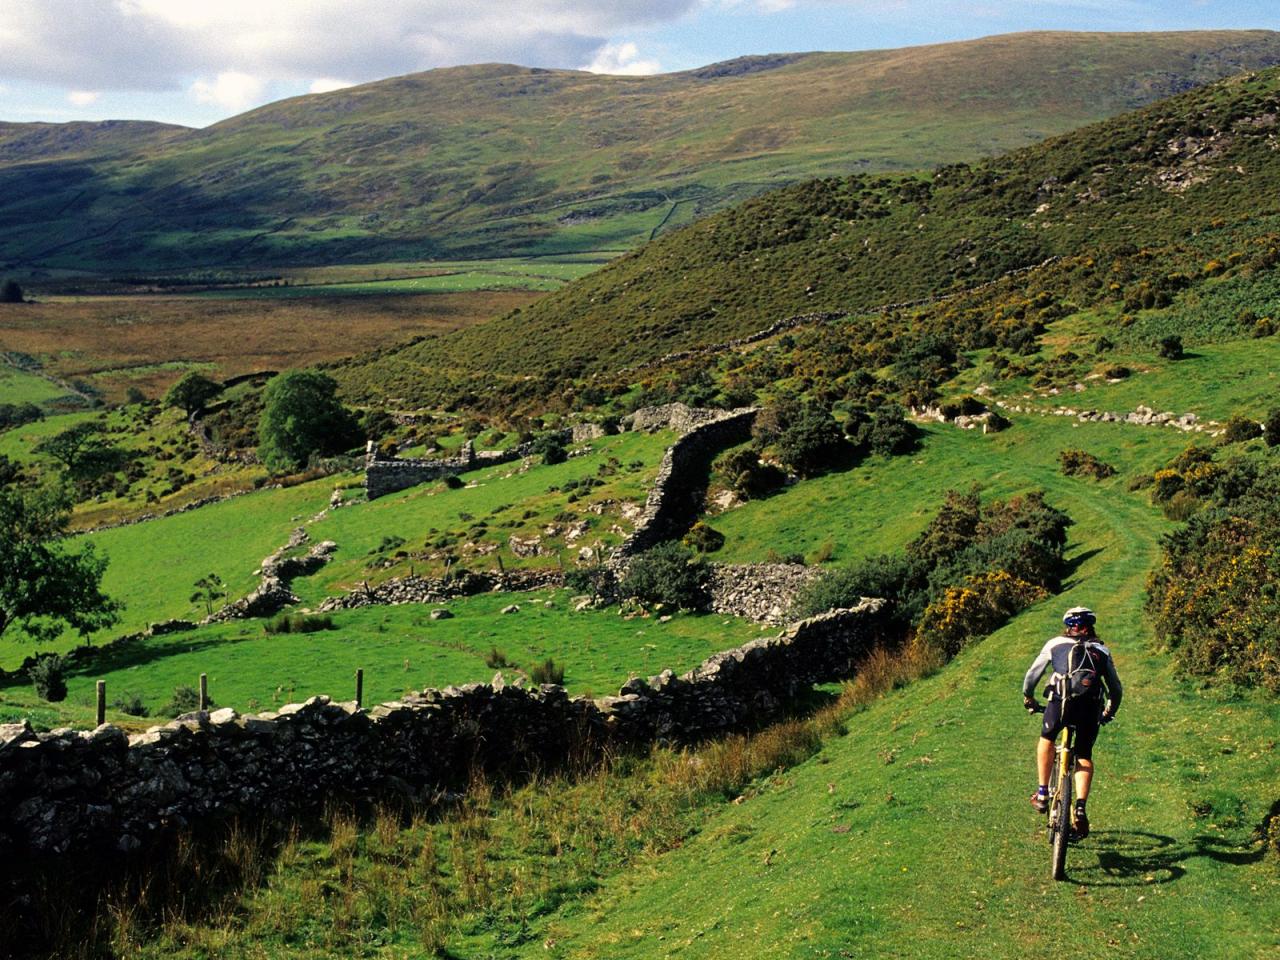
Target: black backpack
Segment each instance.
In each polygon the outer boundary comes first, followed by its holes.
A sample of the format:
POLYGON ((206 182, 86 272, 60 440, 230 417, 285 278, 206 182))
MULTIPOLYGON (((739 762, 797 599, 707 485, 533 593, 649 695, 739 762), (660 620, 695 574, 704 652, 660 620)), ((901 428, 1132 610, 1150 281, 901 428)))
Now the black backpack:
POLYGON ((1066 701, 1097 701, 1103 694, 1102 676, 1105 668, 1106 654, 1095 648, 1091 650, 1085 638, 1076 641, 1068 655, 1068 670, 1062 685, 1066 701))

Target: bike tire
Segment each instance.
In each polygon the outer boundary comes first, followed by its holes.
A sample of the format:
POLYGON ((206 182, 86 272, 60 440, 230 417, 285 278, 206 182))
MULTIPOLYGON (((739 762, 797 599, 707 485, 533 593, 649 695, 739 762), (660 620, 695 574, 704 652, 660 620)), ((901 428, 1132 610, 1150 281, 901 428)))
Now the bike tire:
POLYGON ((1052 812, 1051 821, 1052 840, 1051 875, 1053 880, 1058 881, 1065 879, 1065 868, 1067 849, 1071 828, 1072 779, 1068 774, 1060 785, 1060 789, 1056 796, 1056 804, 1052 812))

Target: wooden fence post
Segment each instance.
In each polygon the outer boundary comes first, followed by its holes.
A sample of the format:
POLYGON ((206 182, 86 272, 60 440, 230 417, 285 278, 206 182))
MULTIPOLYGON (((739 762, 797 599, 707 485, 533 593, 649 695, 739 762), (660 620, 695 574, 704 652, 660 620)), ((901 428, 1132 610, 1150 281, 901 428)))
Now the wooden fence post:
POLYGON ((356 684, 356 692, 355 696, 356 708, 359 709, 362 707, 363 692, 363 669, 357 669, 355 674, 356 684))
POLYGON ((105 721, 106 695, 106 684, 104 680, 96 680, 96 725, 101 726, 105 721))
POLYGON ((198 709, 201 711, 207 711, 208 707, 208 693, 207 674, 201 673, 199 677, 199 705, 198 709))

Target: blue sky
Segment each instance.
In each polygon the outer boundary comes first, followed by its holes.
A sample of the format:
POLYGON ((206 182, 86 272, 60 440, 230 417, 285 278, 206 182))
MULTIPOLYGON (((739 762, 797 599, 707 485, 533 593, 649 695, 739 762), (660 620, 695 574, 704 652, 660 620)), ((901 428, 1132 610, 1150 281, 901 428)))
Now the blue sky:
POLYGON ((668 72, 753 53, 884 48, 964 39, 1022 30, 1179 30, 1225 28, 1280 29, 1280 5, 1251 0, 899 0, 371 0, 0 0, 0 120, 148 119, 202 126, 273 100, 440 66, 496 61, 617 73, 668 72))

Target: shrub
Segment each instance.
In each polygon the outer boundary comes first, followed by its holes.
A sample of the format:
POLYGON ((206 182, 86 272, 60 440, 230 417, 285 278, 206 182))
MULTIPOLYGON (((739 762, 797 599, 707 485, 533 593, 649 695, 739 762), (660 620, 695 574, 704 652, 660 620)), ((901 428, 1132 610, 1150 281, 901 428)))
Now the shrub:
POLYGON ((648 603, 656 603, 683 609, 695 609, 704 601, 704 587, 708 573, 705 562, 695 558, 688 548, 677 542, 671 541, 657 546, 639 555, 632 560, 619 587, 621 594, 648 603))
POLYGON ((1265 440, 1268 446, 1275 446, 1280 445, 1280 408, 1276 408, 1269 413, 1263 424, 1265 440))
POLYGON ((547 431, 536 435, 531 444, 531 452, 541 456, 544 464, 551 465, 565 462, 567 458, 567 452, 563 433, 559 431, 547 431))
POLYGON ((562 685, 564 680, 565 672, 564 666, 555 662, 551 657, 542 662, 534 665, 530 671, 530 677, 533 682, 539 684, 549 684, 562 685))
POLYGON ((815 407, 808 407, 780 432, 774 444, 778 457, 784 466, 802 477, 812 477, 847 463, 852 451, 837 425, 827 412, 815 407))
POLYGON ((887 404, 871 412, 860 410, 853 411, 846 422, 844 429, 858 455, 874 454, 886 457, 906 454, 915 450, 918 445, 919 430, 907 420, 903 408, 895 404, 887 404))
POLYGON ((793 615, 798 617, 811 616, 833 609, 854 607, 865 597, 885 598, 889 605, 887 617, 902 630, 919 617, 925 605, 924 591, 927 580, 927 566, 904 555, 882 554, 866 558, 848 567, 826 572, 801 590, 793 604, 793 615))
POLYGON ((302 614, 282 614, 264 622, 264 631, 269 634, 290 634, 309 633, 335 629, 335 623, 330 615, 302 614))
MULTIPOLYGON (((174 717, 199 710, 199 694, 192 686, 182 685, 174 688, 170 701, 158 710, 160 715, 174 717)), ((217 704, 210 697, 207 706, 211 708, 217 704)))
POLYGON ((916 636, 917 643, 937 650, 948 658, 955 656, 973 639, 990 633, 1015 613, 1048 596, 1046 589, 1015 577, 1002 569, 968 577, 963 584, 946 588, 942 595, 925 609, 916 636))
POLYGON ((725 545, 725 536, 721 533, 702 521, 697 521, 685 536, 682 541, 685 545, 700 553, 708 553, 717 551, 725 545))
POLYGON ((1169 498, 1162 506, 1162 512, 1168 519, 1176 521, 1184 521, 1190 518, 1200 507, 1200 502, 1190 490, 1180 489, 1169 498))
POLYGON ((465 486, 465 482, 456 474, 449 474, 444 478, 443 482, 446 488, 453 490, 460 489, 465 486))
POLYGON ((512 668, 517 665, 509 659, 505 653, 492 646, 490 651, 485 657, 485 662, 486 666, 492 669, 512 668))
POLYGON ((128 715, 136 717, 148 717, 149 711, 138 694, 124 693, 116 698, 112 704, 113 708, 128 715))
POLYGON ((762 462, 756 449, 745 447, 726 453, 716 461, 715 468, 732 492, 743 500, 759 499, 780 488, 785 482, 785 473, 774 464, 762 462))
POLYGON ((1104 377, 1110 380, 1116 380, 1125 379, 1131 376, 1132 372, 1129 367, 1121 365, 1107 367, 1104 373, 1104 377))
POLYGON ((1159 356, 1165 359, 1174 360, 1180 360, 1184 355, 1184 350, 1181 337, 1176 335, 1171 335, 1163 338, 1157 344, 1158 352, 1159 356))
POLYGON ((55 654, 47 654, 37 658, 36 662, 28 669, 28 675, 32 682, 36 693, 42 699, 49 702, 61 702, 67 697, 67 690, 65 679, 65 664, 63 658, 55 654))
POLYGON ((1092 454, 1086 451, 1075 449, 1067 449, 1060 452, 1059 457, 1060 466, 1063 474, 1069 476, 1084 476, 1099 480, 1115 475, 1116 471, 1114 467, 1100 460, 1092 454))
POLYGON ((1226 422, 1221 442, 1227 444, 1245 442, 1262 436, 1264 431, 1262 425, 1252 420, 1235 414, 1226 422))

